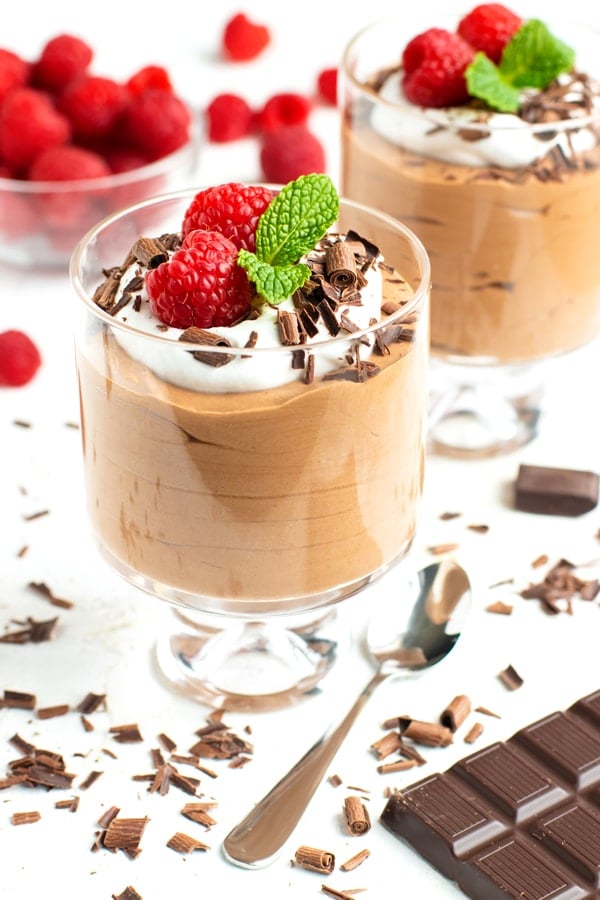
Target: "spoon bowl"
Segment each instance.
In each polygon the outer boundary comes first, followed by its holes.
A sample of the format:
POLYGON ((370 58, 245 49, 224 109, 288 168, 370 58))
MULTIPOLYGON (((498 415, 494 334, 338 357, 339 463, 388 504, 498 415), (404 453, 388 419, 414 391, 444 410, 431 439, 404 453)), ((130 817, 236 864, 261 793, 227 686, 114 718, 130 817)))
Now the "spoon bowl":
POLYGON ((296 826, 353 723, 376 688, 388 679, 407 672, 417 672, 427 669, 443 660, 455 646, 470 608, 471 590, 468 575, 460 565, 451 559, 429 564, 417 573, 407 586, 408 597, 401 596, 397 607, 371 622, 366 635, 368 650, 377 667, 375 673, 341 721, 330 727, 280 781, 257 803, 243 820, 230 831, 223 843, 223 852, 228 862, 247 868, 264 867, 272 862, 296 826), (400 622, 394 617, 406 610, 400 622))

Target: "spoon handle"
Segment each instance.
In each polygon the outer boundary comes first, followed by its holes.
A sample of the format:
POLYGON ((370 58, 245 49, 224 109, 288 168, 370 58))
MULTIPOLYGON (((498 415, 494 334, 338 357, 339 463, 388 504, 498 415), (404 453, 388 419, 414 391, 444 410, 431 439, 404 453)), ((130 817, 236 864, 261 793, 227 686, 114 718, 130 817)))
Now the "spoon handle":
POLYGON ((377 686, 388 677, 390 673, 378 670, 362 691, 353 705, 339 723, 331 726, 279 782, 257 803, 246 817, 228 834, 223 843, 224 854, 230 862, 248 868, 265 866, 272 862, 276 855, 296 826, 341 744, 361 711, 377 686))

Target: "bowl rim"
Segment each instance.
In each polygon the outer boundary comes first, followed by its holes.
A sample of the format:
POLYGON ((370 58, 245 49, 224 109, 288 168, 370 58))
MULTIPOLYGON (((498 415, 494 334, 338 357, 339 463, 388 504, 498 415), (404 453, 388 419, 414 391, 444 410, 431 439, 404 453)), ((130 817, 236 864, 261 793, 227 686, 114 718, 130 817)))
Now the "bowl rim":
POLYGON ((195 164, 202 144, 203 132, 199 115, 191 108, 191 122, 189 139, 177 149, 166 155, 143 166, 123 172, 92 178, 57 181, 38 181, 0 177, 0 193, 5 192, 16 194, 31 195, 53 193, 59 194, 81 191, 101 191, 126 186, 130 186, 164 173, 191 158, 195 164))

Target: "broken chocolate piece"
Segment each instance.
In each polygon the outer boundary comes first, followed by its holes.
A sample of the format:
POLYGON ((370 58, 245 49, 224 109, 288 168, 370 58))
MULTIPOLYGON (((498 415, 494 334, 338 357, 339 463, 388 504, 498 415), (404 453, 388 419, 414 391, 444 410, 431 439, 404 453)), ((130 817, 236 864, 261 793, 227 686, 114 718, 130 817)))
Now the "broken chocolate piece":
POLYGON ((549 515, 579 516, 595 508, 598 502, 599 490, 599 475, 591 471, 520 464, 515 487, 515 508, 520 511, 549 515))

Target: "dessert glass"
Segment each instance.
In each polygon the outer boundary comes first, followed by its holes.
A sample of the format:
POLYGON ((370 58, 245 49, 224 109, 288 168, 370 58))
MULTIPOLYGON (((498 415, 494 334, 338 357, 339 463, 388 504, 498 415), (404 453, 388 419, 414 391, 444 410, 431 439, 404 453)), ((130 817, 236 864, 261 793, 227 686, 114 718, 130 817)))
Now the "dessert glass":
POLYGON ((71 277, 77 301, 76 350, 80 392, 85 481, 89 516, 101 554, 128 582, 169 603, 175 620, 157 641, 157 659, 162 673, 188 695, 228 708, 272 708, 294 702, 313 688, 334 663, 337 653, 335 602, 354 594, 406 556, 415 533, 422 491, 427 404, 429 260, 420 242, 405 226, 386 215, 342 199, 337 227, 367 236, 385 255, 384 297, 397 302, 396 311, 361 332, 346 333, 310 346, 315 360, 314 379, 297 367, 299 346, 235 347, 212 345, 195 357, 208 382, 201 390, 176 384, 179 363, 199 346, 142 331, 105 313, 92 299, 104 269, 121 264, 137 237, 176 232, 195 191, 155 197, 103 220, 82 239, 71 261, 71 277), (260 389, 244 389, 243 380, 248 372, 263 379, 260 389))
MULTIPOLYGON (((432 23, 430 13, 426 22, 410 15, 403 21, 385 20, 369 25, 351 40, 343 56, 340 96, 343 112, 341 190, 351 200, 366 202, 406 222, 423 241, 432 263, 430 408, 428 430, 431 449, 457 457, 488 456, 509 451, 530 441, 538 432, 546 379, 552 360, 579 348, 600 334, 600 258, 596 246, 600 225, 600 98, 597 93, 595 109, 572 118, 563 118, 560 96, 536 124, 499 116, 485 122, 453 118, 444 110, 415 107, 381 86, 391 72, 400 84, 399 68, 402 49, 412 37, 433 25, 454 30, 459 17, 432 23)), ((575 49, 578 72, 597 73, 600 56, 600 38, 588 30, 552 24, 552 32, 575 49)))

